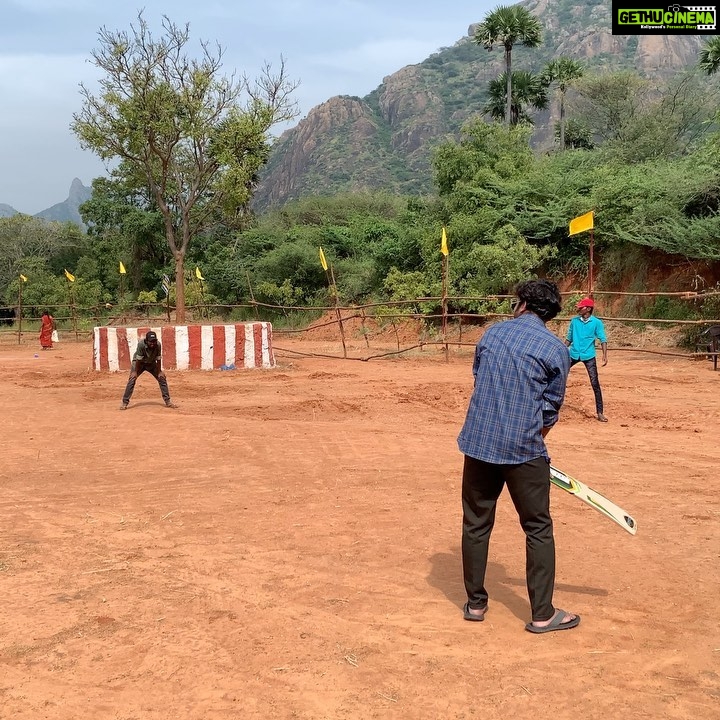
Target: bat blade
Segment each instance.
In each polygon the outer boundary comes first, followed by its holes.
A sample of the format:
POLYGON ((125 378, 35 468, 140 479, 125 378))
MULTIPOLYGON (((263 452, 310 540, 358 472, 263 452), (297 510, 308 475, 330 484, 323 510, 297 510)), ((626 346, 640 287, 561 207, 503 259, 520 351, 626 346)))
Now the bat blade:
POLYGON ((635 535, 637 531, 637 523, 631 515, 605 497, 588 486, 554 467, 550 466, 550 479, 552 483, 581 500, 619 525, 630 534, 635 535))

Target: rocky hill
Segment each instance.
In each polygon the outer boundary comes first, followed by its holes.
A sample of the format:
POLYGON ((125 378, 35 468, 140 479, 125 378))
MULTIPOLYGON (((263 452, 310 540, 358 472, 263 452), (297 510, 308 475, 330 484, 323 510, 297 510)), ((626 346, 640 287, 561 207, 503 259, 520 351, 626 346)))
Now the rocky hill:
POLYGON ((72 182, 67 199, 66 200, 36 214, 35 216, 46 220, 64 222, 72 222, 84 227, 79 211, 79 207, 85 202, 90 199, 92 192, 91 188, 84 186, 80 180, 75 178, 72 182))
MULTIPOLYGON (((91 198, 92 189, 84 185, 77 177, 72 182, 66 200, 56 204, 34 215, 36 217, 51 221, 66 222, 72 222, 84 228, 85 227, 82 221, 79 211, 79 206, 91 198)), ((0 203, 0 218, 5 217, 11 217, 20 213, 9 205, 0 203)))
MULTIPOLYGON (((378 88, 365 97, 336 96, 311 110, 297 126, 285 132, 277 141, 256 196, 256 209, 262 210, 302 196, 379 188, 399 193, 432 191, 430 161, 433 145, 451 135, 457 135, 465 120, 482 114, 488 82, 504 70, 504 56, 500 47, 490 53, 472 41, 475 25, 481 18, 469 18, 468 34, 452 47, 443 49, 417 65, 408 66, 387 77, 378 88)), ((650 77, 667 76, 696 63, 702 38, 694 36, 612 36, 611 31, 610 4, 604 0, 587 0, 583 5, 571 0, 526 0, 523 4, 542 22, 545 37, 542 47, 530 50, 520 47, 513 49, 513 66, 538 72, 553 58, 562 55, 582 61, 590 71, 634 68, 650 77)), ((557 107, 536 116, 535 142, 541 145, 552 142, 552 128, 557 119, 557 107)))

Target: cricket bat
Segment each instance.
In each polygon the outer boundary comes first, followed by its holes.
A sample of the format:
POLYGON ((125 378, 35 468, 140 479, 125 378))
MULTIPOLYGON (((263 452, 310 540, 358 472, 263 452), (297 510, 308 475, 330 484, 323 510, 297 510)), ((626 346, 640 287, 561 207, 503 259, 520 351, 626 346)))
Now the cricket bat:
POLYGON ((635 535, 637 531, 637 524, 634 518, 621 508, 583 483, 567 475, 551 465, 550 470, 550 479, 553 484, 574 495, 581 500, 618 524, 630 534, 635 535))

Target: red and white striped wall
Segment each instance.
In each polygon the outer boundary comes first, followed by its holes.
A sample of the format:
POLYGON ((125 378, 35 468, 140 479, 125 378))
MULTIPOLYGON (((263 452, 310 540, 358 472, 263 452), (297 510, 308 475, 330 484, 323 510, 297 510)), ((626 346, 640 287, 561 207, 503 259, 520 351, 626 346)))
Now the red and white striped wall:
POLYGON ((233 365, 237 368, 270 368, 275 366, 272 348, 272 324, 265 322, 228 325, 200 325, 127 328, 123 327, 94 327, 94 370, 117 372, 130 369, 132 356, 135 352, 138 341, 150 330, 155 331, 161 343, 162 368, 168 370, 178 370, 195 369, 210 370, 219 368, 224 365, 233 365))

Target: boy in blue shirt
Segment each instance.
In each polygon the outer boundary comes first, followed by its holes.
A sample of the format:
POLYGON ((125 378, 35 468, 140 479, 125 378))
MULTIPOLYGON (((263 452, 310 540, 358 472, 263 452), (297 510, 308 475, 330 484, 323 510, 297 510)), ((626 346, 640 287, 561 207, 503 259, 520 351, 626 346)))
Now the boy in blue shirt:
POLYGON ((568 328, 565 343, 568 347, 571 360, 571 367, 579 362, 583 362, 586 367, 595 398, 597 418, 599 422, 608 422, 607 417, 603 413, 604 408, 602 395, 597 368, 595 344, 596 339, 600 340, 603 358, 602 365, 607 366, 607 342, 603 322, 598 318, 593 316, 594 302, 591 298, 584 298, 577 304, 578 316, 572 319, 568 328))

